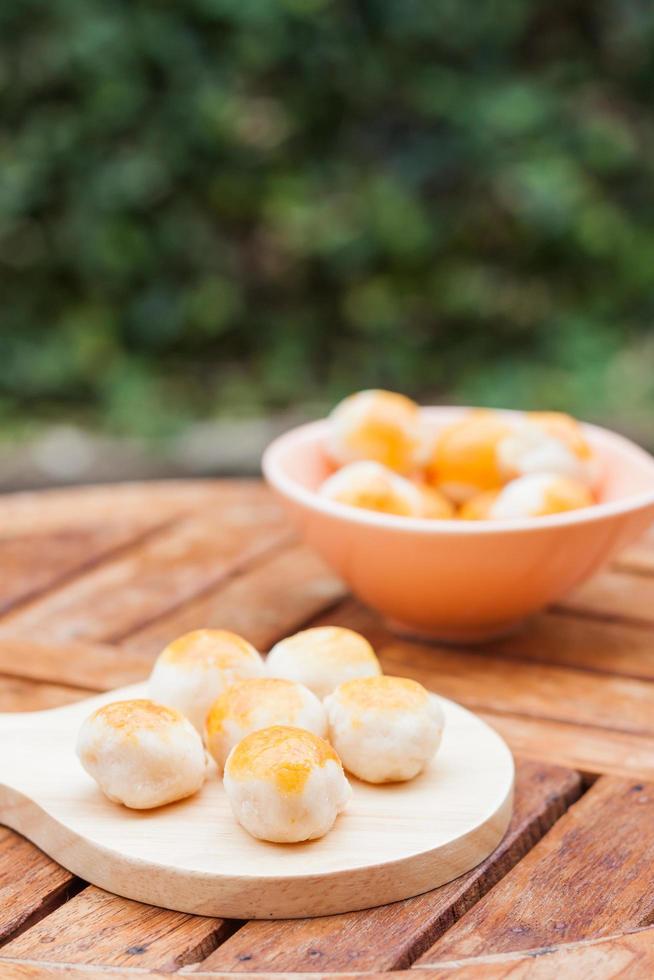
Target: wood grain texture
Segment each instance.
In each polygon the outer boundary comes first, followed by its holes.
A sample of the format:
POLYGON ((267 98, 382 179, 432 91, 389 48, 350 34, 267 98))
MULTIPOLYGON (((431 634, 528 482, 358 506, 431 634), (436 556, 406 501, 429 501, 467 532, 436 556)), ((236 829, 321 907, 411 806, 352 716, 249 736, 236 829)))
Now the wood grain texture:
POLYGON ((112 523, 103 526, 84 530, 72 529, 41 535, 32 534, 19 536, 4 534, 0 540, 0 615, 29 600, 33 600, 58 584, 87 570, 129 544, 143 540, 153 530, 152 526, 144 527, 112 523))
POLYGON ((436 760, 411 782, 384 786, 356 783, 353 802, 323 839, 292 847, 268 844, 251 838, 235 821, 221 781, 211 771, 201 791, 189 799, 150 811, 131 811, 108 801, 80 765, 74 751, 79 726, 91 711, 113 700, 145 696, 145 686, 120 689, 52 712, 0 716, 0 741, 11 749, 0 756, 0 819, 27 836, 79 877, 128 898, 185 912, 240 918, 273 918, 334 913, 402 899, 455 878, 484 860, 502 839, 511 815, 514 765, 506 745, 490 729, 462 707, 441 699, 446 726, 436 760))
POLYGON ((77 888, 75 877, 50 859, 18 834, 5 828, 0 828, 0 942, 44 916, 55 907, 77 888))
POLYGON ((517 766, 514 814, 508 831, 500 845, 484 862, 467 874, 435 890, 413 899, 376 909, 308 920, 247 923, 197 968, 233 972, 314 972, 354 970, 396 970, 408 965, 471 906, 523 856, 577 797, 581 789, 579 777, 568 770, 520 761, 517 766))
POLYGON ((650 680, 654 679, 654 630, 647 626, 601 621, 562 612, 550 612, 533 617, 524 629, 513 635, 485 645, 483 649, 484 656, 501 656, 551 665, 553 664, 603 673, 650 680))
POLYGON ((12 712, 37 711, 57 707, 77 701, 87 693, 79 689, 59 684, 51 684, 41 683, 17 677, 0 676, 0 712, 12 712))
POLYGON ((623 571, 607 570, 592 578, 577 589, 561 604, 563 608, 576 612, 611 620, 628 621, 650 625, 654 624, 654 578, 648 575, 632 574, 623 571))
POLYGON ((532 718, 480 711, 480 715, 505 738, 513 751, 527 757, 568 766, 590 774, 608 773, 629 777, 636 776, 654 781, 654 738, 621 733, 595 726, 567 724, 532 718))
POLYGON ((19 959, 36 960, 44 958, 53 963, 84 964, 172 971, 205 958, 234 927, 223 920, 174 912, 119 898, 92 886, 86 888, 64 905, 2 948, 2 955, 19 959))
POLYGON ((532 949, 606 935, 650 924, 654 913, 654 894, 651 887, 651 868, 654 861, 654 785, 602 776, 579 802, 573 805, 554 827, 506 877, 423 955, 419 963, 428 964, 438 961, 532 949))
POLYGON ((0 673, 12 676, 53 683, 62 683, 92 691, 102 691, 137 682, 148 675, 152 665, 152 656, 116 646, 72 642, 60 644, 48 644, 4 635, 0 627, 0 673))
POLYGON ((255 508, 234 502, 232 506, 223 508, 220 512, 188 517, 152 536, 142 545, 48 595, 37 604, 8 615, 3 620, 4 631, 29 638, 39 637, 46 642, 64 643, 74 640, 114 642, 214 584, 281 543, 289 532, 281 522, 279 510, 273 506, 255 508))
POLYGON ((651 529, 637 542, 622 551, 612 563, 612 568, 622 571, 650 575, 654 574, 654 533, 651 529))
POLYGON ((266 561, 160 618, 149 626, 131 634, 124 644, 129 650, 155 655, 173 638, 199 625, 230 629, 244 636, 261 651, 266 651, 279 639, 304 626, 309 620, 337 602, 345 593, 344 586, 308 548, 296 545, 270 557, 266 561))
POLYGON ((0 956, 0 976, 5 980, 60 980, 64 978, 74 980, 136 980, 140 977, 146 976, 150 980, 170 980, 170 973, 152 972, 142 973, 132 968, 110 969, 103 967, 96 968, 83 965, 49 963, 44 961, 32 962, 22 962, 6 957, 0 956))
MULTIPOLYGON (((599 939, 542 948, 526 954, 499 954, 450 963, 443 962, 413 971, 413 978, 422 977, 426 980, 566 980, 571 977, 586 980, 647 980, 654 975, 654 929, 645 929, 599 939)), ((398 974, 393 980, 399 980, 403 974, 398 974)))
POLYGON ((0 535, 45 534, 62 531, 81 530, 119 523, 138 528, 147 527, 152 521, 163 522, 209 505, 219 508, 235 499, 250 499, 254 504, 268 494, 259 480, 167 480, 162 481, 123 483, 116 485, 83 486, 46 490, 20 492, 0 495, 0 535))

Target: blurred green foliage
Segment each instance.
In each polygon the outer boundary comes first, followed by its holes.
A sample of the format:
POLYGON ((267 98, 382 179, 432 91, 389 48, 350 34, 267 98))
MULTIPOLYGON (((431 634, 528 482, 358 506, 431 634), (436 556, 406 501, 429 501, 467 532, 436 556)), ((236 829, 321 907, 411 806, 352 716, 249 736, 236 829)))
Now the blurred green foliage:
POLYGON ((175 0, 4 0, 0 8, 0 415, 6 424, 22 417, 82 416, 111 429, 157 435, 204 413, 266 409, 299 401, 327 402, 352 389, 373 385, 491 404, 562 407, 590 415, 654 409, 654 113, 654 9, 648 0, 478 0, 175 0))

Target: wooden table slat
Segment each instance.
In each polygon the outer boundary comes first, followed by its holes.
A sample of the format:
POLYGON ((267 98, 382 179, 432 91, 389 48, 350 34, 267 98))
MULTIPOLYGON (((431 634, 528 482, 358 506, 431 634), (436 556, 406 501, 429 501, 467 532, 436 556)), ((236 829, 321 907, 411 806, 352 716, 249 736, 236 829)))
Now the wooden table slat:
POLYGON ((4 942, 7 938, 36 921, 62 902, 81 885, 76 878, 19 835, 8 829, 0 827, 0 942, 4 942))
POLYGON ((50 644, 4 635, 0 628, 0 674, 50 683, 60 683, 81 688, 79 697, 88 696, 88 692, 109 690, 139 681, 148 675, 152 665, 152 656, 113 645, 70 642, 58 644, 50 644))
POLYGON ((109 524, 94 528, 54 532, 44 535, 7 536, 7 532, 0 536, 0 616, 27 602, 32 602, 56 586, 87 571, 130 545, 134 546, 143 541, 159 524, 152 523, 147 527, 118 524, 109 524))
POLYGON ((75 702, 85 695, 85 692, 77 688, 60 684, 43 683, 36 681, 13 676, 0 676, 0 712, 25 711, 35 711, 44 710, 75 702))
POLYGON ((506 877, 423 955, 419 963, 526 950, 612 934, 650 924, 654 908, 654 894, 651 887, 651 869, 654 863, 654 785, 602 776, 506 877))
POLYGON ((512 635, 485 645, 481 651, 486 656, 498 656, 581 669, 600 673, 637 679, 654 680, 654 631, 651 627, 590 619, 564 611, 548 612, 533 617, 527 628, 512 635))
POLYGON ((4 631, 28 637, 38 634, 45 641, 60 643, 76 640, 111 642, 148 623, 173 607, 191 598, 282 543, 289 534, 277 508, 258 509, 235 504, 230 508, 214 514, 188 517, 152 536, 138 548, 102 565, 69 585, 53 592, 36 604, 4 617, 1 623, 4 631))
POLYGON ((561 604, 562 608, 575 612, 610 620, 639 623, 654 625, 654 577, 649 575, 633 574, 620 570, 608 569, 598 574, 582 585, 561 604))
POLYGON ((10 535, 42 535, 119 524, 145 529, 154 522, 161 523, 178 518, 190 512, 209 507, 219 510, 235 501, 247 501, 253 506, 270 503, 270 494, 258 479, 232 480, 172 480, 84 486, 17 492, 0 496, 0 538, 10 535))
MULTIPOLYGON (((413 972, 416 980, 566 980, 571 977, 586 980, 648 980, 654 975, 654 929, 646 928, 641 930, 575 943, 550 946, 523 954, 499 954, 450 963, 435 963, 427 967, 416 967, 413 972)), ((399 980, 403 975, 397 974, 392 980, 399 980)))
POLYGON ((477 711, 479 715, 496 729, 505 739, 513 751, 527 757, 564 765, 592 774, 608 773, 627 777, 638 776, 654 781, 654 738, 616 732, 600 727, 601 716, 596 726, 579 725, 554 722, 548 720, 487 711, 477 711))
POLYGON ((160 970, 170 972, 205 958, 236 926, 223 920, 180 913, 145 905, 112 895, 100 889, 90 886, 2 948, 2 955, 35 961, 45 955, 50 963, 83 964, 160 970))
POLYGON ((295 545, 272 556, 265 562, 206 592, 200 597, 159 618, 150 625, 131 634, 124 643, 128 649, 154 655, 175 637, 199 625, 230 629, 244 636, 264 653, 276 640, 301 628, 311 619, 336 603, 345 593, 344 586, 316 555, 304 546, 295 545))

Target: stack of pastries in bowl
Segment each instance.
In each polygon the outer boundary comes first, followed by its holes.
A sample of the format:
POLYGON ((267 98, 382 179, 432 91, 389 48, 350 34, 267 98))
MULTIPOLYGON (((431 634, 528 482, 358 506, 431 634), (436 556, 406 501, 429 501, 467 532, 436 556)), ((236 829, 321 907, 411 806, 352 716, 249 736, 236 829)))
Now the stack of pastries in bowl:
POLYGON ((364 636, 343 627, 325 626, 304 630, 275 644, 265 662, 256 649, 243 638, 226 630, 202 629, 183 635, 165 648, 155 663, 149 682, 148 698, 112 702, 96 710, 81 726, 76 747, 81 763, 111 801, 136 809, 149 809, 186 798, 199 790, 210 772, 207 754, 212 758, 237 821, 255 838, 286 843, 315 839, 327 834, 353 794, 344 770, 369 783, 402 782, 416 777, 434 756, 440 744, 444 721, 439 700, 414 680, 384 675, 373 649, 364 636))
POLYGON ((403 517, 441 519, 498 520, 540 517, 589 506, 594 503, 599 472, 598 462, 578 422, 566 414, 555 412, 509 413, 475 408, 435 433, 425 425, 419 406, 405 395, 383 390, 365 390, 347 397, 334 408, 328 419, 329 428, 324 450, 333 471, 318 489, 321 496, 337 503, 403 517))

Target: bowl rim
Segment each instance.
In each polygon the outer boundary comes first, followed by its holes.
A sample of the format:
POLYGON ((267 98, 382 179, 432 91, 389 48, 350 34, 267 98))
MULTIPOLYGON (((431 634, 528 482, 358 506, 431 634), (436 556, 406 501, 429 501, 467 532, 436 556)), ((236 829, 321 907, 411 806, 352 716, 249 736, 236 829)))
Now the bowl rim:
MULTIPOLYGON (((613 443, 620 450, 635 457, 652 469, 652 491, 629 495, 617 500, 599 503, 563 513, 529 518, 467 521, 435 518, 416 518, 365 510, 320 497, 316 492, 307 489, 287 475, 280 461, 281 456, 290 444, 299 440, 312 441, 327 429, 328 419, 324 418, 294 427, 274 439, 264 450, 261 463, 264 477, 272 487, 295 503, 333 518, 353 524, 375 527, 397 533, 427 534, 437 536, 482 535, 538 531, 543 532, 556 528, 598 522, 645 509, 654 506, 654 457, 631 440, 606 428, 585 422, 580 423, 589 436, 613 443)), ((469 406, 421 406, 421 413, 428 415, 463 413, 474 409, 469 406)), ((496 409, 498 413, 514 416, 523 414, 514 410, 496 409)))

